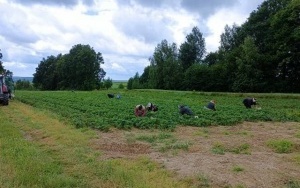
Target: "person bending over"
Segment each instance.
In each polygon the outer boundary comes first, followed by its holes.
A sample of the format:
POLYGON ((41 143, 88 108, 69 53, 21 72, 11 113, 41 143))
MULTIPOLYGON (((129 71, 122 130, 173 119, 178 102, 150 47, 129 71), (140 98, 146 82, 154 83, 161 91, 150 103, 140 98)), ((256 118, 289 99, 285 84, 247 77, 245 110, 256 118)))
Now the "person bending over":
POLYGON ((153 112, 158 111, 158 107, 152 103, 149 102, 146 107, 147 110, 150 111, 155 111, 153 112))
POLYGON ((216 107, 215 102, 216 104, 215 100, 211 100, 206 107, 207 109, 211 110, 216 111, 215 105, 216 107))
POLYGON ((145 106, 141 105, 137 105, 135 108, 135 116, 140 117, 145 116, 146 112, 146 110, 145 106))
POLYGON ((179 113, 182 115, 186 114, 187 115, 193 115, 193 113, 191 109, 187 106, 183 105, 179 105, 178 107, 179 109, 179 113))
POLYGON ((256 99, 254 98, 245 98, 243 101, 244 106, 247 108, 251 108, 252 105, 256 105, 257 103, 256 99))

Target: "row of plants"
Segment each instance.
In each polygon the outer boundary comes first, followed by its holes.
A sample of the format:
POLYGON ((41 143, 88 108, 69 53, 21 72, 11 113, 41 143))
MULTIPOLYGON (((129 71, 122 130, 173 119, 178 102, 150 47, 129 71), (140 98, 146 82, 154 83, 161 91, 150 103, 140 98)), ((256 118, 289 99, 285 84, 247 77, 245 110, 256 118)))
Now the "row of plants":
POLYGON ((24 103, 29 104, 35 107, 52 111, 59 114, 64 118, 70 121, 77 127, 90 127, 106 131, 113 127, 124 129, 129 129, 133 127, 144 129, 164 129, 173 130, 177 125, 186 126, 202 126, 200 127, 215 125, 233 125, 245 121, 300 121, 300 95, 260 94, 251 94, 257 98, 260 108, 246 109, 242 103, 243 98, 247 97, 247 94, 214 93, 192 92, 165 91, 151 90, 104 90, 102 91, 92 91, 88 92, 80 91, 16 91, 16 99, 24 103), (159 109, 157 112, 148 112, 145 117, 136 117, 134 114, 134 107, 138 104, 146 105, 149 101, 157 105, 159 109), (194 116, 180 115, 178 109, 180 103, 189 106, 198 118, 194 118, 194 116), (203 107, 212 99, 216 100, 216 105, 217 111, 209 111, 203 107), (117 92, 121 95, 121 99, 112 98, 108 98, 107 93, 117 92))

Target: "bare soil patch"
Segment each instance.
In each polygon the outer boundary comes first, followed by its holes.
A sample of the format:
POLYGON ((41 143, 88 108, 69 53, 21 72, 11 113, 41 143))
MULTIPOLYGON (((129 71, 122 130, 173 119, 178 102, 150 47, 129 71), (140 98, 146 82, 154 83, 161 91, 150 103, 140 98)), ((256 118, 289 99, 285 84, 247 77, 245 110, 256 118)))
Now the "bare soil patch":
POLYGON ((147 156, 159 163, 165 168, 174 172, 179 179, 199 179, 204 178, 208 183, 204 186, 217 187, 286 187, 290 184, 296 184, 300 187, 300 140, 299 136, 300 128, 300 123, 260 122, 246 122, 233 126, 197 127, 179 127, 173 132, 168 133, 179 142, 184 142, 189 143, 188 150, 172 149, 163 152, 159 149, 166 141, 154 144, 136 138, 141 135, 156 135, 162 131, 154 130, 138 130, 134 129, 129 131, 115 130, 106 133, 99 132, 99 138, 92 141, 91 145, 103 153, 100 159, 119 158, 135 158, 141 156, 147 156), (271 140, 289 140, 294 144, 292 152, 288 153, 277 153, 271 148, 266 143, 271 140), (215 152, 211 149, 220 144, 226 150, 222 153, 215 152), (240 146, 248 146, 246 152, 239 152, 240 146))

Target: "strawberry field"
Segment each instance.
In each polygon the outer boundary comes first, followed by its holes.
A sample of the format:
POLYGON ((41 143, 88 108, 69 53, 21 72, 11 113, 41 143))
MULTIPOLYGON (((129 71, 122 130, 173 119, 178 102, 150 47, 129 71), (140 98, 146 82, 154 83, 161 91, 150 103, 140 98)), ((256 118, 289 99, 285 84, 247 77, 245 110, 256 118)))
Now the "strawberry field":
POLYGON ((143 129, 167 129, 171 130, 178 126, 200 126, 223 125, 233 125, 245 121, 283 121, 281 122, 291 121, 300 122, 300 95, 292 94, 241 94, 219 93, 188 92, 176 91, 139 90, 107 90, 103 91, 93 91, 89 92, 77 91, 73 92, 69 91, 16 91, 16 98, 14 99, 38 108, 52 111, 73 124, 77 127, 90 127, 106 131, 113 127, 121 129, 129 129, 133 127, 143 129), (147 105, 148 101, 157 105, 159 109, 157 112, 148 112, 145 117, 135 117, 134 112, 134 107, 138 104, 147 105), (259 104, 259 108, 246 109, 241 102, 246 97, 253 97, 257 98, 259 104), (180 115, 177 108, 181 103, 190 107, 194 113, 194 116, 180 115), (211 99, 216 100, 216 105, 217 111, 211 111, 204 108, 211 99), (108 93, 121 94, 121 99, 111 98, 106 97, 108 93), (193 117, 198 115, 198 118, 193 117))

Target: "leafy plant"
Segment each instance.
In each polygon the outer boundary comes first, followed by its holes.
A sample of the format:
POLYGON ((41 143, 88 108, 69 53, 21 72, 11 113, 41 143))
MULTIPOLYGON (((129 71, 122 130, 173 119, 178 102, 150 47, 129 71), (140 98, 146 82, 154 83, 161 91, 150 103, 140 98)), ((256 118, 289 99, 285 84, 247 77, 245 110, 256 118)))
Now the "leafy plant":
POLYGON ((293 149, 294 145, 293 142, 292 142, 288 140, 271 140, 267 141, 267 146, 268 146, 273 149, 276 153, 291 153, 293 149))
POLYGON ((228 149, 227 151, 232 152, 236 154, 250 154, 249 148, 250 150, 250 145, 246 143, 244 144, 242 144, 232 149, 228 149))
POLYGON ((218 154, 223 155, 225 154, 225 148, 223 144, 219 143, 215 143, 212 148, 211 150, 214 154, 218 154))
POLYGON ((244 168, 240 166, 233 166, 232 170, 235 172, 240 172, 244 171, 244 168))
POLYGON ((199 174, 197 178, 199 182, 198 185, 198 187, 210 187, 210 183, 209 179, 206 175, 202 174, 199 174))

